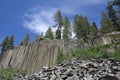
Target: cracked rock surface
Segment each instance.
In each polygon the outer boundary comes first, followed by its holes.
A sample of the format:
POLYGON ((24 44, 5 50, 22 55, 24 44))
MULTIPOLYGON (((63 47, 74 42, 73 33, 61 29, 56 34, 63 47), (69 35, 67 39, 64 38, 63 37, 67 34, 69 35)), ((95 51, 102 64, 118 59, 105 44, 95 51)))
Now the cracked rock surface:
POLYGON ((120 78, 120 62, 118 62, 112 59, 78 59, 74 58, 76 59, 66 60, 68 61, 63 61, 62 63, 58 64, 55 66, 51 68, 47 68, 47 67, 43 69, 38 73, 35 73, 31 75, 28 75, 24 77, 20 76, 22 75, 17 75, 15 76, 17 80, 100 80, 100 78, 107 75, 112 76, 116 76, 114 77, 120 78))

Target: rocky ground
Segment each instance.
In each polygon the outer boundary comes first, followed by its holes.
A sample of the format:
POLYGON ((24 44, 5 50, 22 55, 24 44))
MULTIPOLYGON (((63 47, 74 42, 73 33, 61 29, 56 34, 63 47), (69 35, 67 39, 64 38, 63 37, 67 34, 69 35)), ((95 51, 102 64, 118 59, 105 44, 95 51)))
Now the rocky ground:
POLYGON ((84 59, 86 60, 80 59, 71 59, 73 60, 64 61, 60 64, 58 64, 52 68, 47 68, 47 67, 42 70, 38 73, 36 73, 32 75, 28 75, 24 77, 23 77, 19 75, 15 75, 15 76, 17 79, 18 80, 99 80, 100 78, 100 77, 108 75, 114 76, 118 78, 120 78, 120 62, 115 61, 112 59, 88 59, 90 60, 84 59))

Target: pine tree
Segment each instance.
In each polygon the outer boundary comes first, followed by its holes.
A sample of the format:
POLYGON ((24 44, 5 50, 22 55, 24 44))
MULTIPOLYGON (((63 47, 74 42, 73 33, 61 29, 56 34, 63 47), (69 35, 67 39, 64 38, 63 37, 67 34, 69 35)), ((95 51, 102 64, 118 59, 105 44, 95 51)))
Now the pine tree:
POLYGON ((116 13, 115 13, 117 20, 116 19, 116 24, 117 28, 116 26, 118 32, 119 30, 120 32, 120 0, 114 0, 113 3, 113 7, 117 7, 117 9, 114 9, 116 13))
POLYGON ((21 43, 21 45, 23 45, 27 46, 29 43, 29 38, 30 40, 29 34, 26 34, 25 38, 24 39, 21 43))
POLYGON ((27 45, 28 45, 30 37, 29 38, 29 34, 26 34, 26 36, 24 40, 26 46, 27 45))
POLYGON ((3 53, 8 50, 10 46, 9 38, 10 37, 6 36, 0 46, 1 46, 1 53, 3 53))
POLYGON ((108 17, 106 13, 104 12, 102 12, 101 27, 101 31, 103 34, 111 32, 116 30, 115 29, 108 17))
POLYGON ((81 16, 81 20, 79 15, 75 15, 74 18, 74 22, 73 26, 75 35, 76 38, 77 36, 77 39, 80 39, 81 37, 80 33, 81 35, 81 28, 79 27, 83 26, 79 23, 82 23, 82 19, 81 21, 82 17, 81 16))
POLYGON ((71 29, 71 25, 69 20, 66 16, 64 19, 64 23, 63 27, 64 25, 63 34, 63 39, 68 40, 71 36, 72 34, 71 29))
POLYGON ((86 16, 85 15, 83 20, 84 24, 83 22, 84 27, 83 25, 84 33, 84 37, 87 37, 89 35, 90 31, 90 25, 88 20, 86 16))
POLYGON ((116 30, 120 31, 120 0, 114 0, 113 5, 116 6, 117 6, 116 14, 117 18, 117 27, 118 29, 116 30))
POLYGON ((58 10, 55 15, 54 18, 55 18, 56 26, 54 27, 57 27, 57 30, 56 33, 57 31, 56 36, 57 38, 61 39, 61 31, 63 24, 63 18, 60 10, 58 10))
POLYGON ((114 1, 109 1, 108 4, 107 8, 109 19, 110 17, 110 20, 114 26, 115 27, 115 31, 120 31, 120 0, 112 0, 114 1), (114 7, 117 7, 115 10, 114 7))
POLYGON ((93 22, 91 28, 90 29, 90 33, 93 37, 94 34, 95 37, 98 33, 98 29, 97 26, 95 22, 93 22))
POLYGON ((10 48, 13 49, 14 45, 14 36, 13 34, 10 38, 10 48))
POLYGON ((60 29, 57 29, 55 33, 56 40, 57 39, 61 39, 61 33, 60 29))
POLYGON ((87 37, 87 36, 89 32, 89 23, 86 17, 83 18, 82 16, 76 15, 75 14, 73 27, 74 28, 74 32, 77 38, 78 39, 87 37))
POLYGON ((54 37, 53 38, 53 33, 51 29, 51 28, 50 26, 46 32, 45 37, 46 38, 53 39, 54 37))

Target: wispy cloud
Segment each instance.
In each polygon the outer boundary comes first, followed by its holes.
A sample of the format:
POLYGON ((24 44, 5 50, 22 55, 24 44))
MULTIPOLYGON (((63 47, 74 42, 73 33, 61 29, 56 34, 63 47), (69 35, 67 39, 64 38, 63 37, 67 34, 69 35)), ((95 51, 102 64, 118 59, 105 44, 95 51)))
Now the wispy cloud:
MULTIPOLYGON (((49 28, 47 27, 52 26, 54 25, 54 21, 53 17, 56 11, 59 9, 62 11, 63 15, 65 15, 69 16, 81 13, 81 14, 86 15, 89 17, 94 16, 97 14, 98 16, 98 12, 96 10, 96 13, 92 13, 93 7, 91 8, 88 7, 90 6, 97 5, 101 5, 106 3, 108 1, 106 0, 70 0, 72 1, 68 0, 63 0, 59 1, 58 0, 56 1, 47 3, 45 4, 50 4, 52 5, 44 6, 45 5, 41 6, 43 5, 39 6, 38 4, 38 6, 28 10, 25 14, 24 17, 24 22, 23 24, 25 28, 27 28, 36 33, 39 34, 42 32, 44 32, 49 28), (56 6, 54 5, 55 3, 56 5, 56 6), (87 11, 90 10, 92 11, 87 11)), ((95 6, 94 6, 95 8, 94 9, 97 7, 95 6)), ((93 12, 95 12, 94 10, 93 12)))
POLYGON ((33 31, 38 34, 42 33, 40 32, 45 32, 48 28, 49 27, 54 24, 53 15, 54 14, 56 10, 54 8, 50 8, 43 10, 42 8, 38 7, 39 8, 34 8, 29 10, 26 12, 24 18, 25 16, 24 24, 23 22, 24 27, 25 27, 31 30, 32 31, 33 31))

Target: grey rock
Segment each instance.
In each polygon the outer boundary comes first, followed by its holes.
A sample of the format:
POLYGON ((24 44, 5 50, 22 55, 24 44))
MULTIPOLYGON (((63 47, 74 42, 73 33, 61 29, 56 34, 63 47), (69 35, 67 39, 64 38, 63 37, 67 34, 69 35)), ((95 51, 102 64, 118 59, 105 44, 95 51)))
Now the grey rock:
POLYGON ((51 75, 53 76, 49 79, 52 80, 56 80, 57 76, 56 78, 56 75, 51 75))
POLYGON ((120 65, 120 62, 115 61, 111 59, 89 59, 91 60, 84 59, 86 60, 78 59, 71 59, 73 60, 64 61, 64 63, 58 64, 57 65, 52 67, 53 68, 47 68, 46 70, 44 69, 42 70, 38 73, 36 73, 32 75, 25 76, 25 78, 21 76, 20 78, 18 74, 16 77, 17 79, 21 80, 25 79, 23 80, 98 80, 103 77, 108 75, 109 76, 117 76, 115 77, 120 78, 120 73, 119 69, 120 65), (116 65, 113 65, 114 64, 116 65))
MULTIPOLYGON (((4 55, 0 64, 3 68, 6 68, 10 66, 13 68, 22 69, 20 70, 26 71, 29 75, 39 71, 46 67, 47 68, 54 66, 54 65, 56 62, 58 55, 58 54, 61 50, 65 55, 71 55, 72 52, 76 50, 83 49, 85 49, 84 50, 95 46, 99 46, 107 44, 116 43, 120 42, 120 39, 118 38, 112 38, 108 36, 110 35, 114 35, 119 33, 117 32, 113 32, 113 33, 101 36, 95 37, 91 37, 83 39, 77 40, 71 40, 67 41, 63 40, 55 40, 57 39, 51 40, 49 39, 39 38, 35 41, 31 43, 27 46, 21 45, 23 46, 18 46, 13 49, 7 51, 5 55, 4 55)), ((111 52, 116 50, 120 48, 120 45, 114 45, 112 46, 105 51, 107 51, 111 52)), ((67 64, 60 64, 60 65, 64 66, 64 67, 69 65, 72 64, 76 67, 77 66, 81 64, 74 64, 77 62, 73 60, 71 61, 66 62, 67 64)), ((86 64, 81 66, 86 67, 87 64, 85 63, 91 64, 86 60, 86 61, 87 62, 82 64, 86 64)), ((96 67, 100 64, 96 64, 95 62, 94 67, 96 67)), ((84 62, 84 59, 83 61, 80 62, 84 62)))

